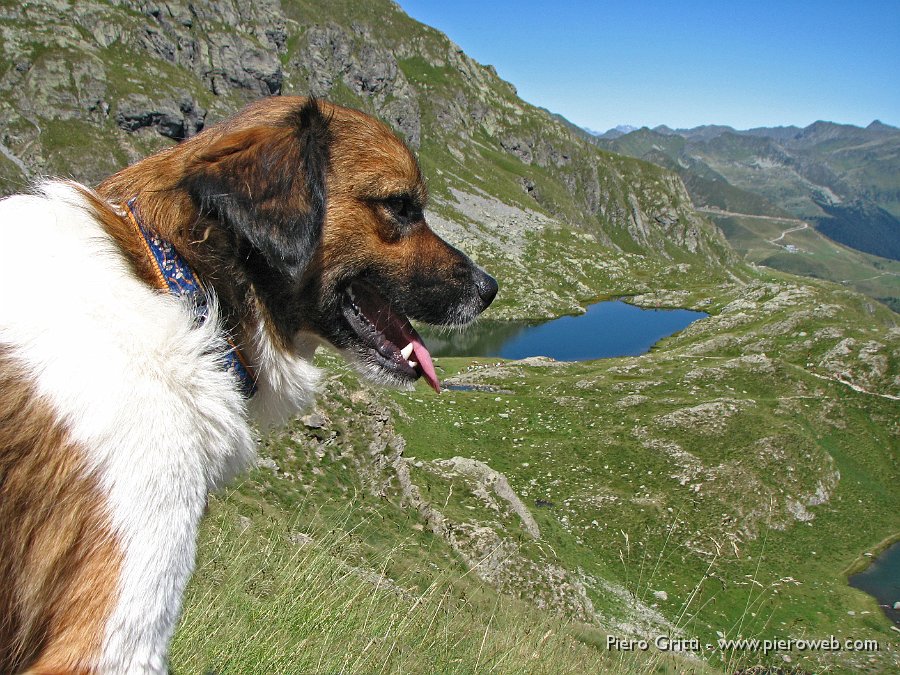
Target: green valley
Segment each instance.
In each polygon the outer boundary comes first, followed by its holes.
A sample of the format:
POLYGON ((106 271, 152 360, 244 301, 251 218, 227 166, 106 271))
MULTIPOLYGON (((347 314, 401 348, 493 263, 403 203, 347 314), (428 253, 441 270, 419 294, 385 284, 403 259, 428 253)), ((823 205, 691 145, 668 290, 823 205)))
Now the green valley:
POLYGON ((594 138, 597 145, 669 168, 681 177, 693 201, 719 225, 732 245, 749 261, 796 274, 831 280, 855 288, 896 310, 900 305, 896 267, 900 234, 896 198, 899 188, 896 152, 900 138, 900 130, 875 122, 865 128, 818 122, 804 129, 793 127, 763 128, 740 131, 724 126, 706 126, 693 129, 643 128, 624 134, 612 131, 594 138), (780 233, 775 231, 776 218, 797 219, 815 228, 778 244, 771 243, 780 233))

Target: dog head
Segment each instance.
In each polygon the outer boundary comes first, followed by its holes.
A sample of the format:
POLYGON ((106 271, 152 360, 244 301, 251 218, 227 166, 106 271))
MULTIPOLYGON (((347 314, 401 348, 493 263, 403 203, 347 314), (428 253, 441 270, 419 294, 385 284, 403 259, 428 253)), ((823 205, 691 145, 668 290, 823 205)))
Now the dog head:
POLYGON ((199 215, 191 226, 194 240, 208 242, 218 259, 230 259, 235 280, 244 279, 245 295, 252 295, 276 344, 286 349, 312 336, 332 345, 374 381, 404 385, 422 376, 437 390, 439 385, 427 350, 409 320, 456 327, 470 322, 492 302, 499 288, 495 280, 431 231, 424 216, 428 193, 414 155, 384 124, 360 112, 313 100, 284 97, 260 101, 232 119, 185 143, 188 158, 179 185, 191 198, 199 215))

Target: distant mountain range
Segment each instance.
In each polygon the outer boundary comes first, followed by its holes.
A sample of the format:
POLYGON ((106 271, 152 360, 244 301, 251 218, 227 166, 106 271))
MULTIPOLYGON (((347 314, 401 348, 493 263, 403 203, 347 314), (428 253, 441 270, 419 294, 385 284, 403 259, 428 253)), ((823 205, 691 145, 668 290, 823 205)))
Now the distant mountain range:
POLYGON ((584 129, 591 134, 603 139, 614 139, 635 131, 640 127, 624 124, 623 125, 619 125, 605 132, 599 132, 586 128, 584 129))
POLYGON ((688 129, 672 129, 662 124, 652 129, 621 126, 593 136, 599 146, 674 170, 682 177, 696 206, 742 214, 769 216, 790 216, 810 221, 819 231, 842 244, 882 257, 900 259, 900 130, 877 120, 865 127, 818 121, 804 128, 788 126, 739 130, 723 125, 706 125, 688 129))

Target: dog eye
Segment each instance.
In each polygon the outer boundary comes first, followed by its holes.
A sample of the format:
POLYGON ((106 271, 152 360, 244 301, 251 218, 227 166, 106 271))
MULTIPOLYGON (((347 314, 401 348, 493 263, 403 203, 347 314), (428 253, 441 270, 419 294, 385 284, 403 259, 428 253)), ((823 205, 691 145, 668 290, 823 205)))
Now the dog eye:
POLYGON ((404 196, 397 196, 384 200, 384 205, 397 223, 404 226, 409 225, 422 220, 423 216, 423 210, 408 197, 404 196))

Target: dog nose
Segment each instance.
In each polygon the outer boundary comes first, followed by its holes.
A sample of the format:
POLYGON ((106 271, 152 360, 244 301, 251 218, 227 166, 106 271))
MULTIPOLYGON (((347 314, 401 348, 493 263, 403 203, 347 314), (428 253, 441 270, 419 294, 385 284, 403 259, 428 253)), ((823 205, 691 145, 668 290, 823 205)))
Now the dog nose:
POLYGON ((475 282, 479 296, 484 304, 483 308, 486 309, 494 299, 498 291, 499 287, 497 281, 491 276, 483 271, 479 270, 475 282))

